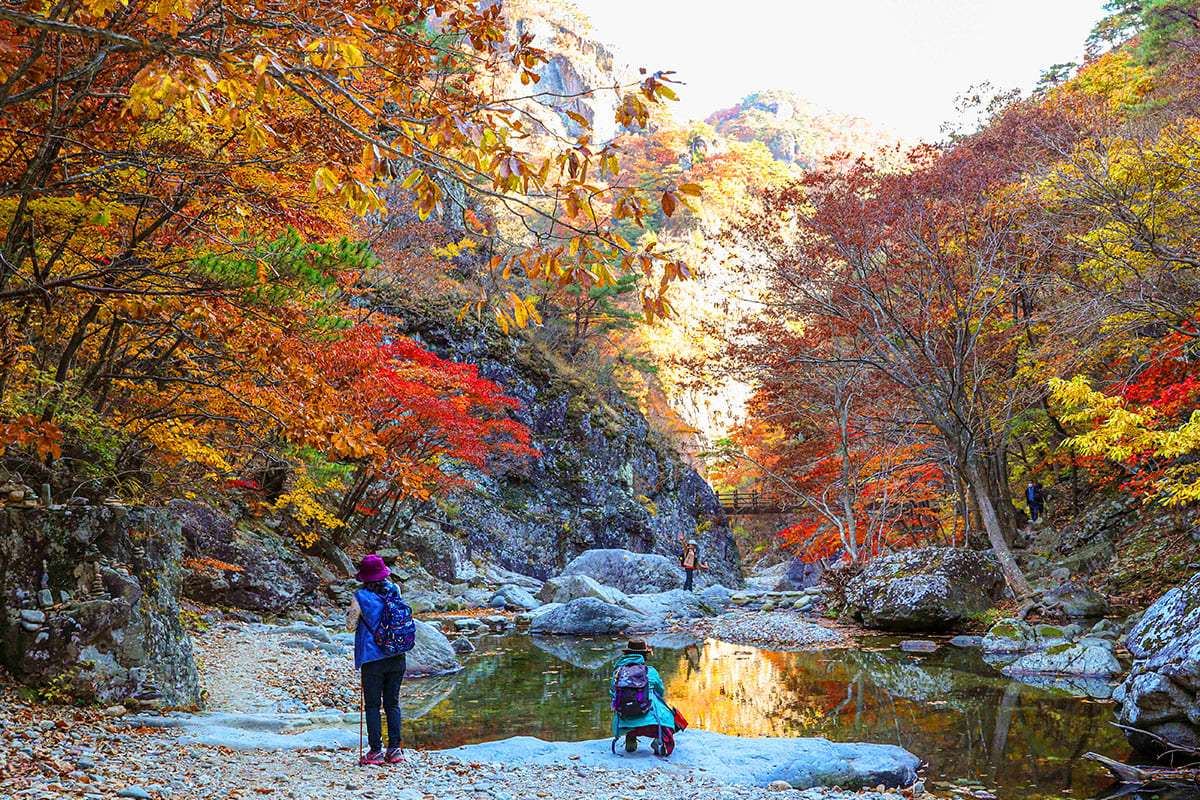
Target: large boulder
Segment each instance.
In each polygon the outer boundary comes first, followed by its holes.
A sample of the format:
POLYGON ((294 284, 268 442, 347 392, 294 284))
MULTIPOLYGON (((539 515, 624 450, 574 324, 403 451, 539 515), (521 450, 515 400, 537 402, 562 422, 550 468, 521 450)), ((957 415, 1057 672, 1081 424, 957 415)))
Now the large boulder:
POLYGON ((406 655, 406 675, 416 677, 446 674, 461 669, 454 647, 439 627, 419 620, 415 620, 416 632, 414 647, 406 655))
POLYGON ((1014 677, 1043 674, 1093 678, 1113 678, 1124 672, 1113 651, 1113 644, 1105 640, 1086 640, 1079 642, 1062 644, 1022 656, 1012 663, 1000 669, 1002 673, 1014 677))
POLYGON ((907 551, 875 559, 846 586, 847 601, 866 626, 895 631, 939 631, 947 629, 985 612, 1002 596, 1006 584, 993 554, 956 548, 925 548, 907 551))
POLYGON ((563 604, 581 597, 594 597, 610 604, 619 604, 625 598, 621 592, 602 585, 588 575, 572 574, 548 579, 536 596, 538 600, 563 604))
POLYGON ((796 556, 788 565, 786 570, 780 579, 775 588, 782 591, 790 591, 806 589, 818 585, 825 571, 821 563, 805 561, 796 556))
POLYGON ((173 500, 167 505, 168 512, 181 526, 186 545, 187 567, 183 588, 185 597, 210 605, 239 608, 262 613, 279 614, 289 609, 311 594, 317 585, 316 576, 304 557, 290 544, 279 537, 265 531, 250 532, 237 528, 230 517, 203 504, 185 500, 173 500))
POLYGON ((626 594, 655 593, 683 587, 686 572, 677 562, 660 555, 633 552, 621 549, 586 550, 570 562, 564 570, 563 575, 584 575, 592 578, 602 585, 615 588, 626 594))
POLYGON ((1100 593, 1080 581, 1067 581, 1046 591, 1041 597, 1041 605, 1047 614, 1057 614, 1068 619, 1094 619, 1104 616, 1108 611, 1108 602, 1100 593))
POLYGON ((1006 618, 995 623, 982 638, 981 647, 985 656, 993 656, 1002 661, 1015 660, 1015 656, 1048 649, 1073 642, 1079 632, 1077 625, 1065 628, 1054 625, 1044 624, 1034 625, 1016 618, 1006 618))
POLYGON ((528 592, 519 586, 512 584, 506 584, 498 589, 489 599, 489 606, 496 608, 505 608, 510 610, 521 611, 532 610, 542 604, 528 592))
POLYGON ((180 623, 179 597, 183 546, 179 523, 159 509, 114 507, 72 507, 59 510, 10 510, 0 513, 0 661, 19 682, 48 689, 60 697, 86 702, 148 706, 196 706, 201 697, 191 641, 180 623))
MULTIPOLYGON (((1200 574, 1196 574, 1184 585, 1171 590, 1151 606, 1127 636, 1126 645, 1134 660, 1129 675, 1113 695, 1120 705, 1118 719, 1124 725, 1154 734, 1183 749, 1200 751, 1200 574)), ((1150 752, 1160 750, 1160 744, 1150 737, 1132 732, 1129 737, 1135 747, 1150 752)))
POLYGON ((722 608, 713 603, 703 595, 679 589, 664 592, 626 596, 622 605, 653 620, 657 628, 671 620, 691 619, 719 614, 722 608))
POLYGON ((530 628, 531 633, 542 634, 590 636, 601 635, 614 635, 641 628, 649 624, 650 620, 642 614, 614 605, 606 603, 594 597, 582 597, 552 609, 534 618, 530 628))

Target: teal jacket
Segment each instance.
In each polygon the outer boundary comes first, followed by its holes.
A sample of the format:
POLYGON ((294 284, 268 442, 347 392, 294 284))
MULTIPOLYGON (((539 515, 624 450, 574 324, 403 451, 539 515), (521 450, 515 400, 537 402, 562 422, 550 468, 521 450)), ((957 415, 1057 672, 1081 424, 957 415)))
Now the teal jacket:
MULTIPOLYGON (((665 702, 665 688, 661 677, 655 668, 651 666, 648 670, 648 679, 651 692, 651 710, 646 714, 636 718, 623 718, 613 713, 614 738, 639 727, 650 725, 658 725, 674 730, 674 712, 665 702)), ((636 654, 627 654, 619 658, 610 681, 610 701, 615 699, 615 685, 617 669, 628 664, 645 663, 644 655, 636 654)))

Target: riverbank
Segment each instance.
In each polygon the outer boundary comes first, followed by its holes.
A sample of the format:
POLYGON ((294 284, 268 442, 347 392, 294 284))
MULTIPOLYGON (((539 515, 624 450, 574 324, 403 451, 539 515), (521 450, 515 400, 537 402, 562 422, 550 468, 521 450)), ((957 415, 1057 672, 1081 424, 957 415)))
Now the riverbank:
POLYGON ((166 800, 248 797, 277 797, 292 800, 356 800, 363 798, 406 800, 572 800, 583 796, 599 800, 684 800, 726 798, 730 800, 776 800, 789 797, 816 800, 909 800, 927 795, 905 791, 847 792, 835 789, 783 790, 712 780, 667 762, 637 769, 610 769, 572 763, 525 765, 472 759, 461 753, 407 751, 404 763, 383 767, 359 767, 356 748, 287 750, 267 749, 238 750, 187 742, 175 730, 129 725, 113 713, 37 703, 22 699, 11 685, 0 685, 0 796, 37 800, 121 797, 166 800))

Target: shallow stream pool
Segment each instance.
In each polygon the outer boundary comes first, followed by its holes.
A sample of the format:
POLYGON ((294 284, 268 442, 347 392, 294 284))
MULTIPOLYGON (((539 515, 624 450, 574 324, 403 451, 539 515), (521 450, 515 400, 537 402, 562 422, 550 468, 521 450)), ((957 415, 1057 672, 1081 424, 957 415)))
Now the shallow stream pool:
MULTIPOLYGON (((1114 716, 1111 702, 1073 696, 1012 681, 983 662, 977 650, 962 650, 943 644, 935 653, 902 653, 895 637, 860 638, 855 648, 817 652, 775 652, 712 640, 691 644, 689 638, 669 635, 656 638, 653 662, 663 676, 669 700, 695 726, 723 733, 747 736, 821 736, 836 741, 867 741, 900 745, 928 761, 927 782, 940 793, 1006 800, 1051 797, 1091 798, 1105 795, 1110 781, 1098 766, 1081 758, 1090 750, 1120 759, 1130 754, 1121 734, 1108 723, 1114 716)), ((606 683, 622 643, 612 641, 512 636, 476 639, 478 650, 458 675, 409 682, 405 688, 405 740, 413 747, 438 749, 526 734, 550 740, 581 740, 612 735, 606 683)))

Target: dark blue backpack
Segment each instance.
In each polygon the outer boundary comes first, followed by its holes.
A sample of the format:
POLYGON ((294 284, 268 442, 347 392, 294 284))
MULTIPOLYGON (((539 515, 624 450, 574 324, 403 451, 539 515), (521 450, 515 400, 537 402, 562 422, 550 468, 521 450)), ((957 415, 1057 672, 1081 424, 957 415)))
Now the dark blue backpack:
POLYGON ((372 632, 374 642, 381 652, 391 654, 406 653, 415 646, 415 625, 410 607, 403 601, 398 593, 393 591, 381 596, 383 604, 379 624, 372 632))

